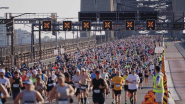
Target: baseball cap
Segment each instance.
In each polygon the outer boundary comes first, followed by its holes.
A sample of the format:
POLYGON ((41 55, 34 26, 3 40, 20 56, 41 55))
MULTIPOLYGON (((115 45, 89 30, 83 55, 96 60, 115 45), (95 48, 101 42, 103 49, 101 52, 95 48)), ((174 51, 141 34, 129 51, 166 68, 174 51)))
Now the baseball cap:
POLYGON ((36 70, 40 71, 42 69, 39 68, 36 70))
POLYGON ((0 73, 1 72, 5 73, 5 70, 4 69, 0 69, 0 73))
POLYGON ((97 74, 98 74, 101 72, 99 71, 94 72, 97 74))
POLYGON ((17 71, 19 74, 20 72, 20 70, 18 69, 14 70, 17 71))
POLYGON ((23 70, 28 71, 28 69, 27 68, 23 68, 23 70))
POLYGON ((28 84, 32 85, 34 83, 30 80, 26 80, 24 83, 24 84, 28 84))
POLYGON ((32 73, 36 75, 37 74, 36 70, 31 71, 34 72, 32 73))

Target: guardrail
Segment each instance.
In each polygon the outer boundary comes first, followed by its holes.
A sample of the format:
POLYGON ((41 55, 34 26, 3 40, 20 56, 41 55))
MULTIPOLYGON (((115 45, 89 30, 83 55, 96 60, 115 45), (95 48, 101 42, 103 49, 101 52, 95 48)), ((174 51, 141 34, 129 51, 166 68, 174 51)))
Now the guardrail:
MULTIPOLYGON (((14 64, 17 66, 19 66, 24 63, 27 64, 33 62, 37 62, 39 60, 43 60, 54 57, 55 55, 54 56, 54 51, 56 48, 54 47, 50 47, 52 48, 49 48, 45 49, 47 48, 42 49, 41 56, 40 58, 40 53, 39 51, 41 50, 35 50, 35 52, 36 53, 32 54, 33 56, 33 60, 31 61, 31 54, 30 50, 29 52, 21 52, 15 55, 14 64)), ((60 55, 60 49, 63 48, 64 48, 65 52, 66 53, 74 51, 78 50, 77 49, 77 43, 73 43, 75 44, 68 44, 64 45, 64 43, 61 47, 61 44, 58 48, 59 53, 60 55)), ((93 46, 97 43, 96 42, 95 40, 89 40, 91 41, 83 40, 85 41, 80 41, 79 44, 78 48, 81 50, 82 49, 90 47, 88 46, 93 46)), ((11 56, 9 55, 6 56, 0 59, 1 64, 0 67, 10 67, 11 65, 11 56)))
MULTIPOLYGON (((16 45, 14 46, 15 54, 18 55, 16 54, 31 52, 31 44, 28 44, 24 45, 16 45)), ((57 43, 59 47, 62 46, 64 46, 65 42, 67 46, 68 45, 77 44, 77 39, 68 39, 66 40, 61 40, 57 42, 59 43, 57 43)), ((11 51, 10 45, 9 47, 0 47, 0 58, 5 57, 9 55, 10 55, 11 51)), ((56 47, 56 42, 54 41, 50 41, 52 42, 45 42, 41 43, 41 47, 42 51, 44 49, 48 49, 56 47)), ((79 38, 78 40, 79 44, 81 42, 88 41, 88 38, 84 37, 86 38, 79 38)), ((40 49, 39 43, 35 43, 35 49, 36 51, 40 49)), ((91 36, 90 40, 94 40, 96 38, 92 37, 91 36)))

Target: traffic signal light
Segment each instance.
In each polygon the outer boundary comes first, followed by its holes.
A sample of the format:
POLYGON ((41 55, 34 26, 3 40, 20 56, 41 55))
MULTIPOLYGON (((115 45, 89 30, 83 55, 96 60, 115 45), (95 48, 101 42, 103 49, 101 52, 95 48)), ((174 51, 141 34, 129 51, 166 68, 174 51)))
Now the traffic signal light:
POLYGON ((126 30, 134 30, 134 25, 135 27, 134 20, 127 20, 126 23, 126 30))
POLYGON ((72 27, 71 21, 63 21, 63 31, 71 31, 71 27, 72 27))
POLYGON ((7 35, 10 35, 11 29, 12 28, 8 25, 6 25, 6 31, 7 35))
POLYGON ((106 30, 112 30, 112 21, 103 21, 103 29, 106 30))
POLYGON ((90 31, 91 29, 91 21, 82 21, 82 30, 85 31, 90 31))
POLYGON ((51 21, 43 21, 43 31, 51 31, 51 21))
POLYGON ((147 30, 155 30, 155 20, 146 20, 146 24, 147 30))
POLYGON ((56 35, 56 31, 52 31, 52 35, 56 35))

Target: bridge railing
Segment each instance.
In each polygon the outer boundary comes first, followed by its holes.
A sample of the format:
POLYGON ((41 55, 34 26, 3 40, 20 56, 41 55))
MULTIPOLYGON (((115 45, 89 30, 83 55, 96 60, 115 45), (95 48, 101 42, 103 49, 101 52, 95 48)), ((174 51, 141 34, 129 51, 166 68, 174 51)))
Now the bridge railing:
MULTIPOLYGON (((31 52, 31 44, 27 44, 23 45, 14 45, 15 54, 30 52, 31 52)), ((77 44, 77 39, 69 39, 65 40, 60 40, 57 42, 58 46, 59 47, 63 47, 65 44, 66 42, 66 45, 75 44, 77 44)), ((8 47, 0 47, 0 58, 3 57, 7 57, 5 56, 10 55, 11 51, 11 47, 10 46, 8 47)), ((44 50, 42 49, 47 49, 56 47, 56 42, 54 41, 50 41, 52 42, 45 42, 41 43, 41 49, 44 50)), ((88 41, 88 37, 87 39, 87 37, 82 37, 84 38, 79 38, 78 40, 79 44, 81 42, 88 41)), ((39 50, 40 48, 39 43, 35 43, 35 51, 39 50)), ((92 40, 96 39, 94 37, 90 37, 89 39, 92 40)))

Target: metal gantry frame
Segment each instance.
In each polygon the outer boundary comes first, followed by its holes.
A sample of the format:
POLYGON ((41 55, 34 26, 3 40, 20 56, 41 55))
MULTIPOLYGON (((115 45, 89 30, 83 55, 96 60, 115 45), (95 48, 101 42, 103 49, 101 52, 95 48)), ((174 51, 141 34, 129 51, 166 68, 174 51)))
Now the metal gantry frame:
MULTIPOLYGON (((42 28, 41 30, 42 22, 42 21, 46 20, 50 20, 52 21, 52 26, 54 29, 51 30, 54 31, 63 31, 63 30, 59 28, 55 28, 56 27, 64 26, 63 25, 63 23, 59 22, 56 21, 58 20, 52 20, 53 19, 47 16, 49 15, 45 15, 48 17, 42 18, 32 18, 32 16, 31 15, 31 19, 29 16, 26 18, 17 18, 18 16, 22 17, 22 16, 30 14, 31 13, 26 13, 20 14, 17 16, 12 16, 11 12, 9 15, 10 20, 11 18, 14 25, 15 24, 32 24, 31 39, 31 58, 33 61, 33 56, 35 55, 34 40, 34 32, 39 32, 39 36, 40 50, 40 60, 42 55, 41 44, 41 34, 42 28), (39 29, 37 30, 34 29, 35 26, 39 26, 39 29), (21 23, 19 22, 22 21, 21 23), (23 22, 26 21, 28 22, 23 22)), ((175 28, 175 30, 183 30, 185 22, 184 21, 182 22, 174 21, 176 22, 167 22, 163 23, 156 21, 156 26, 158 26, 161 28, 156 28, 156 30, 173 30, 176 25, 179 25, 180 28, 175 28)), ((120 31, 124 29, 125 31, 125 21, 117 22, 115 22, 113 21, 112 25, 120 25, 120 26, 113 30, 107 30, 108 34, 111 31, 120 31)), ((98 22, 91 22, 91 26, 95 28, 90 30, 93 31, 106 31, 102 29, 104 28, 96 28, 97 27, 103 27, 103 23, 102 22, 96 23, 98 22)), ((14 33, 14 28, 12 28, 11 39, 11 50, 12 62, 12 66, 14 65, 14 61, 13 63, 14 57, 14 43, 13 39, 14 33)), ((71 31, 77 31, 77 36, 78 34, 78 31, 82 31, 83 30, 79 28, 82 26, 81 22, 73 22, 72 25, 72 27, 77 26, 77 29, 72 28, 71 31)), ((135 21, 135 27, 139 25, 144 25, 146 24, 145 21, 140 20, 139 22, 138 20, 138 16, 135 21)), ((37 15, 36 13, 32 13, 32 15, 36 15, 37 15)), ((7 13, 6 15, 6 19, 8 19, 7 13)), ((180 17, 178 18, 183 18, 184 16, 184 15, 180 17)), ((135 31, 139 31, 136 27, 135 31)), ((56 48, 58 47, 57 44, 57 40, 56 43, 56 48)), ((66 36, 66 31, 65 33, 65 38, 66 36)), ((56 14, 55 14, 56 16, 58 15, 56 14)), ((78 40, 78 35, 77 37, 78 40)), ((137 13, 139 13, 138 11, 137 13)), ((97 18, 99 18, 98 16, 97 18)))

